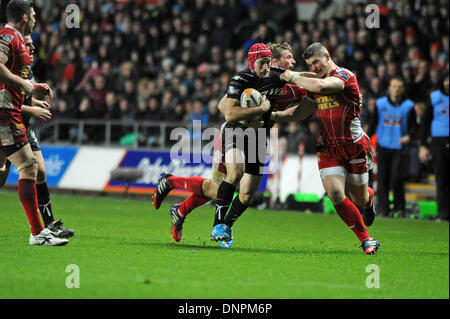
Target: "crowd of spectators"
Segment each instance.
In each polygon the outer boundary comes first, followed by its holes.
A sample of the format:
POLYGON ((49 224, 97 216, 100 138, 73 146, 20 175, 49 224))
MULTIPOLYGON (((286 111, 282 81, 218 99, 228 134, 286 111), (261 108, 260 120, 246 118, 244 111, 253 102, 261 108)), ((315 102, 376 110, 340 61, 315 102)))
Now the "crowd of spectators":
MULTIPOLYGON (((159 0, 157 5, 142 4, 143 1, 77 1, 81 11, 80 28, 66 28, 67 1, 54 1, 46 12, 37 7, 37 23, 32 36, 36 49, 36 61, 33 68, 37 81, 47 81, 54 89, 55 118, 94 119, 111 119, 125 121, 190 122, 195 119, 201 120, 203 125, 217 125, 224 119, 217 109, 217 101, 222 97, 231 76, 247 67, 246 52, 253 42, 288 42, 293 47, 297 70, 307 70, 301 56, 304 48, 312 42, 319 41, 325 44, 337 64, 356 72, 364 98, 362 124, 366 129, 377 98, 384 94, 390 78, 398 75, 405 78, 408 98, 420 103, 427 100, 429 92, 439 86, 442 74, 448 70, 448 1, 370 1, 380 6, 380 28, 366 28, 366 3, 356 4, 326 0, 318 0, 319 5, 309 21, 298 21, 294 0, 255 0, 251 1, 235 0, 159 0)), ((307 123, 285 126, 284 134, 304 138, 310 152, 311 135, 315 135, 316 125, 307 123)), ((158 145, 158 133, 146 131, 140 145, 158 145)), ((95 140, 95 134, 85 134, 83 141, 95 140)), ((67 138, 75 138, 74 133, 66 131, 67 138)), ((117 138, 131 131, 124 129, 117 138)))

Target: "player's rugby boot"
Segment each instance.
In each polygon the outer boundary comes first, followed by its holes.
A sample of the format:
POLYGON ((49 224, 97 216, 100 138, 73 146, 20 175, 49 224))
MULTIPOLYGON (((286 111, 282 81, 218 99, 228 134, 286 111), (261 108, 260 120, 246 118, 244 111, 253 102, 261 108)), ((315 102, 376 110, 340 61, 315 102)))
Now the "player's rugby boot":
POLYGON ((170 209, 170 213, 172 220, 172 226, 171 231, 173 238, 176 242, 180 242, 182 235, 182 228, 184 221, 184 217, 182 217, 179 213, 178 208, 181 204, 174 204, 170 209))
POLYGON ((74 236, 74 230, 72 229, 68 229, 62 226, 63 224, 61 220, 56 220, 49 224, 47 227, 53 234, 55 237, 62 238, 69 238, 74 236))
POLYGON ((362 216, 365 226, 369 227, 370 226, 373 224, 376 214, 376 212, 373 197, 374 197, 374 193, 373 192, 369 192, 369 205, 366 207, 362 209, 362 216))
POLYGON ((380 244, 376 239, 372 238, 369 238, 361 242, 361 246, 364 252, 364 254, 368 255, 372 255, 376 253, 380 245, 380 244))
POLYGON ((224 224, 216 224, 218 225, 214 226, 211 232, 210 236, 210 240, 213 241, 229 241, 232 239, 231 236, 231 228, 224 224))
POLYGON ((153 196, 153 202, 155 209, 159 209, 160 206, 162 202, 167 195, 173 188, 169 185, 168 178, 168 177, 172 175, 165 172, 164 172, 160 174, 155 192, 153 196))
POLYGON ((65 239, 62 239, 55 237, 51 231, 47 228, 44 228, 38 235, 34 236, 31 233, 30 236, 29 245, 54 246, 63 246, 67 244, 69 240, 65 239))
POLYGON ((224 240, 220 242, 220 247, 225 248, 231 248, 233 244, 233 239, 232 232, 232 228, 228 228, 229 230, 229 235, 231 239, 227 241, 224 241, 224 240))
POLYGON ((11 164, 12 163, 8 160, 7 159, 5 163, 2 168, 1 166, 0 169, 0 188, 5 185, 6 181, 8 177, 11 164))

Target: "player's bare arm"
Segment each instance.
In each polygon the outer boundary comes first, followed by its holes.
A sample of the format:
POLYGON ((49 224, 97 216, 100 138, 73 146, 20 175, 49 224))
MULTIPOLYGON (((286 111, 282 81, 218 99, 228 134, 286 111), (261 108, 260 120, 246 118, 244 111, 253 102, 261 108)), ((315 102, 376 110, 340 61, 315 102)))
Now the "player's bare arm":
POLYGON ((33 83, 29 80, 25 80, 16 75, 13 74, 4 64, 8 61, 8 57, 2 52, 0 52, 0 82, 8 85, 17 87, 21 89, 24 93, 26 95, 28 95, 32 93, 33 89, 33 83))
POLYGON ((312 72, 298 72, 299 75, 304 77, 313 78, 319 78, 319 77, 316 73, 312 72))
POLYGON ((288 70, 283 73, 280 76, 281 79, 293 84, 299 85, 303 87, 307 90, 314 93, 327 94, 338 92, 344 90, 344 83, 339 79, 335 77, 327 77, 323 79, 319 78, 310 78, 300 75, 299 72, 293 72, 288 70))
POLYGON ((268 111, 269 111, 270 107, 270 103, 265 96, 264 96, 260 106, 252 108, 243 108, 239 106, 239 100, 236 99, 228 98, 226 94, 219 102, 219 111, 224 114, 226 122, 232 122, 250 119, 263 114, 268 111))
POLYGON ((306 119, 310 117, 313 113, 316 108, 316 104, 314 100, 307 96, 302 99, 302 101, 298 104, 293 106, 283 111, 272 112, 271 116, 271 120, 281 123, 293 121, 301 121, 306 119))
POLYGON ((52 118, 52 114, 48 109, 37 106, 33 106, 23 105, 22 106, 21 110, 26 113, 27 113, 35 118, 42 119, 40 120, 46 121, 51 119, 52 118))

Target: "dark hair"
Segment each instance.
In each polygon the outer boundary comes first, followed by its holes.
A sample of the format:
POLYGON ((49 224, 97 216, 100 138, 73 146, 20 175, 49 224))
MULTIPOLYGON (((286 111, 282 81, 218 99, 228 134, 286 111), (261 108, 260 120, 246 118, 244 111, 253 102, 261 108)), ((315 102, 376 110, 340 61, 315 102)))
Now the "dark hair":
POLYGON ((402 82, 404 85, 405 83, 405 81, 403 77, 399 76, 395 76, 391 78, 389 82, 390 83, 394 80, 396 80, 402 82))
POLYGON ((316 55, 322 55, 327 52, 327 50, 324 45, 318 42, 315 42, 308 46, 303 53, 303 59, 306 60, 316 55))
POLYGON ((6 9, 6 17, 8 22, 20 22, 21 19, 24 14, 26 14, 29 16, 31 12, 31 8, 33 7, 33 1, 31 0, 12 0, 7 4, 6 9))

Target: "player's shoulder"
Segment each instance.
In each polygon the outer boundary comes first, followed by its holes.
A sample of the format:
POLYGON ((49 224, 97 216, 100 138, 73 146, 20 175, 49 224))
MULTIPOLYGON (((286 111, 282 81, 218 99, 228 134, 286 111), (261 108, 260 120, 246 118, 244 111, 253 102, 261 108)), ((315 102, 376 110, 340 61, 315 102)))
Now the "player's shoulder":
POLYGON ((350 80, 352 78, 356 78, 355 74, 351 71, 343 67, 338 67, 333 75, 334 76, 338 77, 346 81, 350 80))
POLYGON ((237 73, 233 76, 232 77, 230 81, 239 82, 248 81, 252 80, 256 78, 256 74, 255 74, 248 68, 244 70, 237 73))
POLYGON ((387 103, 389 103, 389 101, 388 96, 381 96, 383 97, 379 97, 376 101, 376 105, 379 106, 383 106, 387 103))
POLYGON ((17 31, 12 28, 4 26, 5 27, 0 28, 0 42, 4 45, 12 46, 13 45, 20 42, 21 38, 17 31))
POLYGON ((272 66, 270 69, 270 76, 278 76, 285 72, 285 70, 281 68, 272 66))

